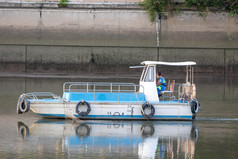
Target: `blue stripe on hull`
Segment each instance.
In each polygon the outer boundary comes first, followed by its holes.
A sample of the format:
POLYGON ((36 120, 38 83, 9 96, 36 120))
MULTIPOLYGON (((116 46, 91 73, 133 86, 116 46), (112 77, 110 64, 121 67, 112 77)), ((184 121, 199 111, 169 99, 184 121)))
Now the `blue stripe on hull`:
MULTIPOLYGON (((138 119, 155 119, 153 120, 160 119, 173 119, 182 120, 184 119, 189 120, 187 119, 192 120, 192 116, 178 116, 174 115, 176 116, 168 115, 156 115, 151 118, 145 118, 144 116, 140 115, 133 115, 133 117, 132 117, 129 115, 118 116, 108 115, 90 115, 83 117, 85 116, 73 115, 76 116, 78 118, 85 119, 83 118, 88 119, 120 119, 118 120, 123 119, 133 120, 138 119)), ((37 114, 39 115, 47 117, 54 117, 65 118, 65 114, 37 114)))

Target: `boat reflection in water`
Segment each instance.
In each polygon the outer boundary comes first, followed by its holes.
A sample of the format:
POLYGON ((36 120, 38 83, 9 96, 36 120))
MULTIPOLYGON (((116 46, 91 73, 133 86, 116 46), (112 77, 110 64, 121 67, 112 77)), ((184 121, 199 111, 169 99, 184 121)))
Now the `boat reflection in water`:
POLYGON ((198 128, 194 122, 184 122, 156 121, 152 122, 132 121, 87 121, 76 124, 71 121, 63 120, 56 120, 42 119, 28 127, 28 126, 21 122, 18 122, 18 133, 21 137, 22 135, 21 146, 30 142, 32 146, 37 145, 37 147, 41 147, 39 151, 37 148, 37 155, 41 151, 44 155, 51 152, 54 158, 60 155, 64 157, 95 157, 99 158, 112 157, 117 157, 152 158, 166 158, 170 157, 189 158, 194 158, 195 146, 198 136, 198 128))

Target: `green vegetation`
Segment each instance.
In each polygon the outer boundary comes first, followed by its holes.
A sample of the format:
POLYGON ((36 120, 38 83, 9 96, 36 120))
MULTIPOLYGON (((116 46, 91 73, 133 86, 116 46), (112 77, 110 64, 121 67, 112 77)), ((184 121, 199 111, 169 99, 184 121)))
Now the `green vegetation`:
POLYGON ((150 16, 150 20, 153 21, 155 20, 156 14, 160 15, 159 16, 164 12, 168 10, 166 9, 170 7, 169 6, 171 3, 172 5, 171 0, 144 0, 144 2, 140 2, 139 5, 144 7, 145 10, 147 10, 150 16))
POLYGON ((68 0, 60 0, 59 3, 59 7, 66 7, 68 2, 68 0))
MULTIPOLYGON (((161 16, 163 12, 170 12, 179 11, 178 6, 183 6, 183 8, 188 8, 197 10, 201 12, 206 12, 210 11, 213 12, 217 12, 224 11, 230 13, 231 16, 238 15, 238 0, 185 0, 185 4, 177 4, 171 0, 143 0, 145 1, 138 4, 143 7, 146 11, 147 10, 150 16, 151 21, 154 21, 157 13, 160 17, 161 16)), ((202 13, 199 15, 203 15, 202 13)))
POLYGON ((190 8, 195 8, 199 11, 203 11, 202 12, 206 11, 210 11, 215 12, 224 11, 230 13, 231 16, 238 15, 238 0, 186 0, 186 6, 190 8))

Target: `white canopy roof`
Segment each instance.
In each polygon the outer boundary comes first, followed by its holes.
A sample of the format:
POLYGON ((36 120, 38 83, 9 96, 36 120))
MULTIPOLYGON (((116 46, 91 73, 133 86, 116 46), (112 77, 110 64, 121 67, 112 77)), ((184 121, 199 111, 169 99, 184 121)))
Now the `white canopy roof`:
POLYGON ((191 61, 179 62, 170 62, 156 61, 144 61, 140 63, 143 65, 161 65, 176 66, 183 66, 196 65, 196 62, 191 61))

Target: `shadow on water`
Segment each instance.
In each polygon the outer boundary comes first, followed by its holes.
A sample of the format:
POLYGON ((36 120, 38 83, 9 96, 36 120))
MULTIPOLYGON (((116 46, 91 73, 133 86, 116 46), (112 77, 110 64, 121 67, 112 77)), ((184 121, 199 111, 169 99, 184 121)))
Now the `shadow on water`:
POLYGON ((54 154, 66 157, 75 157, 80 155, 80 158, 89 157, 93 158, 97 156, 97 158, 113 157, 120 156, 124 158, 129 156, 133 158, 162 158, 166 157, 173 158, 184 158, 187 156, 193 158, 195 151, 195 145, 199 135, 199 129, 195 122, 157 122, 127 121, 86 121, 79 123, 73 123, 72 121, 64 120, 52 120, 42 119, 28 126, 19 120, 17 133, 23 139, 19 141, 22 148, 21 153, 26 153, 32 149, 27 149, 36 144, 41 147, 41 151, 36 150, 38 155, 46 156, 50 150, 57 152, 54 154))

